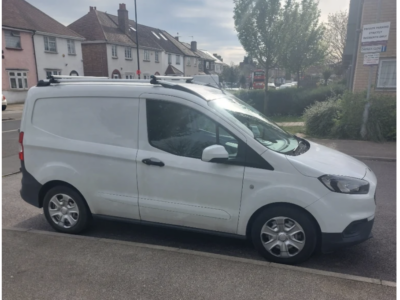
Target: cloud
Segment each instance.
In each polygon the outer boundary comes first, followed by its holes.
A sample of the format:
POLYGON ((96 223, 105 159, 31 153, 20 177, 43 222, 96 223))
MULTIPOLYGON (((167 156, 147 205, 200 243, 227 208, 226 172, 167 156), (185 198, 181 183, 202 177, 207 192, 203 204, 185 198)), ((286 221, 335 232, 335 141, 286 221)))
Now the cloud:
MULTIPOLYGON (((234 28, 233 13, 234 4, 232 0, 199 0, 195 1, 191 0, 153 0, 149 1, 145 0, 137 0, 138 18, 139 23, 165 30, 175 37, 179 32, 180 40, 189 42, 193 39, 197 41, 199 48, 207 50, 212 53, 218 53, 224 58, 224 62, 230 63, 231 61, 238 64, 243 58, 245 52, 237 38, 237 34, 234 28)), ((30 3, 64 25, 68 25, 89 12, 89 6, 96 6, 98 11, 105 11, 111 14, 117 15, 117 11, 120 3, 126 2, 130 19, 135 19, 134 5, 134 1, 84 0, 55 1, 53 0, 26 0, 30 3)), ((329 13, 344 9, 348 9, 349 4, 349 0, 320 0, 321 20, 326 20, 329 13)))

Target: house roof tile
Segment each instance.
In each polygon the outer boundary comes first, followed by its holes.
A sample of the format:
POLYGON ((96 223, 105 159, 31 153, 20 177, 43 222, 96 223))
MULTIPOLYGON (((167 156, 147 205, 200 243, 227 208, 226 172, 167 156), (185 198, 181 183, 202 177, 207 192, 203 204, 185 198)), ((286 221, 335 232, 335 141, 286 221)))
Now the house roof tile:
POLYGON ((169 65, 166 70, 165 75, 183 75, 183 72, 171 65, 169 65))
POLYGON ((43 32, 51 34, 67 36, 70 37, 81 38, 83 37, 71 29, 63 25, 35 7, 26 1, 24 0, 2 0, 2 7, 3 11, 2 16, 2 25, 14 28, 43 32))
MULTIPOLYGON (((208 55, 202 51, 198 49, 195 52, 196 55, 205 60, 215 61, 216 59, 213 57, 209 55, 208 55)), ((180 42, 189 49, 191 49, 191 45, 185 42, 180 42)))

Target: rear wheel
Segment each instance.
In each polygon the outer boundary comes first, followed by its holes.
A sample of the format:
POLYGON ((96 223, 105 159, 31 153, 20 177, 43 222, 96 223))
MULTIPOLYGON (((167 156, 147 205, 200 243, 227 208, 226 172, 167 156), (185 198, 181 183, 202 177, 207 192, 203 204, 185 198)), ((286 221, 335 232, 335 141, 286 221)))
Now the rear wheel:
POLYGON ((53 188, 48 191, 44 199, 43 206, 44 213, 47 220, 54 229, 61 232, 74 234, 79 233, 87 228, 90 222, 90 212, 85 201, 81 195, 73 189, 65 186, 59 186, 53 188))
POLYGON ((287 205, 268 207, 258 215, 253 224, 251 233, 253 243, 260 254, 270 261, 279 263, 290 264, 294 264, 302 262, 306 260, 311 256, 315 249, 317 241, 317 236, 318 232, 316 226, 311 217, 299 208, 287 205))

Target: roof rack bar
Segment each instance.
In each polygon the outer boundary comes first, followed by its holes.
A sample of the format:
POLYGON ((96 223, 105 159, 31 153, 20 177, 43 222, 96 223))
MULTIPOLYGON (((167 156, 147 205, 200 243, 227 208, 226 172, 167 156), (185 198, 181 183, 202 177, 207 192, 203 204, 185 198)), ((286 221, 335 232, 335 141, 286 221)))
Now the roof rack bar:
POLYGON ((100 79, 108 79, 108 77, 104 77, 88 76, 76 76, 60 75, 53 75, 49 77, 52 77, 56 79, 64 79, 62 78, 69 79, 100 79))

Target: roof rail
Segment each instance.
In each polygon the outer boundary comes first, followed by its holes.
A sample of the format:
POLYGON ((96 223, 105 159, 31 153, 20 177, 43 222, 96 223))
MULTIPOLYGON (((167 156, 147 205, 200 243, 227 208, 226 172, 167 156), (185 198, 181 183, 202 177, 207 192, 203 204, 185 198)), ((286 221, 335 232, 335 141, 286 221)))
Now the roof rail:
POLYGON ((106 77, 81 76, 71 76, 57 75, 53 75, 48 77, 48 80, 40 80, 37 85, 38 87, 43 86, 48 86, 52 84, 59 83, 63 83, 68 82, 66 83, 77 82, 131 82, 150 83, 150 79, 113 79, 106 77))
POLYGON ((150 83, 153 84, 160 84, 160 80, 163 81, 180 81, 184 80, 187 83, 191 83, 193 79, 193 77, 189 77, 171 76, 166 76, 152 75, 150 76, 151 80, 150 83))

